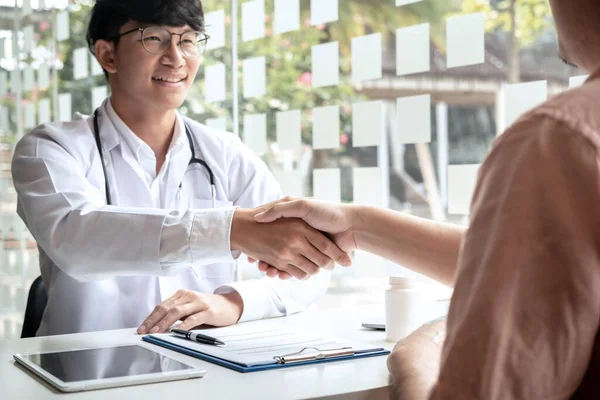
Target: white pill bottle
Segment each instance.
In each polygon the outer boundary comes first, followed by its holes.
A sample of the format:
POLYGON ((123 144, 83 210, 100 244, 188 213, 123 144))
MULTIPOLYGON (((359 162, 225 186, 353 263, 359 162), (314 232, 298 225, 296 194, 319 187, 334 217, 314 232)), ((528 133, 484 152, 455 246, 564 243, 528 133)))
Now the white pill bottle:
POLYGON ((386 338, 388 341, 397 342, 407 336, 426 322, 431 314, 431 298, 427 296, 424 292, 417 287, 417 279, 414 277, 389 277, 389 285, 385 293, 385 306, 386 338))

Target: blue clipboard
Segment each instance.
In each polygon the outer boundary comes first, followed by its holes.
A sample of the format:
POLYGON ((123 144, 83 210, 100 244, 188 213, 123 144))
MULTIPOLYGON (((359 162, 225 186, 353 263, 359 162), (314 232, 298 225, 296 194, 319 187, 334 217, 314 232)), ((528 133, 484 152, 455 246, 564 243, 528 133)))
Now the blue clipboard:
POLYGON ((243 373, 263 371, 285 368, 325 363, 348 360, 387 355, 391 352, 382 348, 377 348, 369 350, 357 352, 351 355, 347 355, 287 363, 279 363, 274 360, 273 364, 269 364, 253 366, 249 366, 233 362, 197 351, 193 350, 189 348, 171 343, 152 336, 144 336, 142 340, 149 343, 193 357, 206 361, 243 373))

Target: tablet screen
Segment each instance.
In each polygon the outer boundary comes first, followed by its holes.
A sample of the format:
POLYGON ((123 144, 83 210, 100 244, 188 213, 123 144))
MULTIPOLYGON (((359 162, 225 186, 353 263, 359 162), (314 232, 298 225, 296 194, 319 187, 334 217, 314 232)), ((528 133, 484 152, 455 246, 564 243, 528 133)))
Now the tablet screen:
POLYGON ((66 383, 82 381, 131 376, 194 369, 194 367, 181 363, 173 359, 137 345, 130 346, 96 349, 40 354, 25 355, 21 356, 30 361, 66 383))

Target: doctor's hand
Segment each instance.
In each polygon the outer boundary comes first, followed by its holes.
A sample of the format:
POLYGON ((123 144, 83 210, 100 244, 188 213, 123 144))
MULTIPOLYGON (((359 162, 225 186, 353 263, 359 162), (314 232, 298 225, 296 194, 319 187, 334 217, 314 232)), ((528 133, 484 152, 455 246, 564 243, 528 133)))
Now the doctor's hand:
MULTIPOLYGON (((271 203, 261 208, 261 212, 255 215, 255 221, 262 223, 269 223, 286 218, 301 219, 317 230, 328 234, 337 246, 345 253, 351 253, 357 248, 353 226, 354 212, 354 206, 309 199, 287 197, 279 201, 271 203)), ((274 265, 263 259, 259 259, 259 269, 271 277, 285 277, 286 274, 274 265)), ((256 257, 251 257, 250 261, 255 261, 256 257)))
POLYGON ((237 209, 234 214, 231 230, 231 249, 240 251, 252 258, 268 264, 281 271, 298 279, 304 280, 317 273, 322 269, 332 270, 336 263, 346 266, 351 266, 351 258, 343 251, 329 238, 300 219, 285 219, 274 221, 269 224, 260 223, 255 220, 254 216, 266 209, 262 207, 257 209, 237 209))
POLYGON ((181 289, 173 296, 158 305, 137 330, 138 334, 166 332, 178 319, 184 321, 176 328, 188 330, 203 324, 215 326, 228 326, 237 323, 243 311, 243 301, 238 291, 222 295, 200 293, 193 291, 181 289))

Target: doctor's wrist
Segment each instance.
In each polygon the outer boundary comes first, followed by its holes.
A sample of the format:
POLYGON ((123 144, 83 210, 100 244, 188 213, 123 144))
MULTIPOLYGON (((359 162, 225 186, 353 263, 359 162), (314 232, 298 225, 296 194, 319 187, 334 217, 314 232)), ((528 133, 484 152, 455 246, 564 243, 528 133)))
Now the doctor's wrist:
POLYGON ((253 211, 248 209, 237 208, 234 212, 232 222, 230 236, 230 246, 232 252, 239 251, 246 254, 247 250, 244 244, 248 235, 247 222, 254 222, 253 211))

